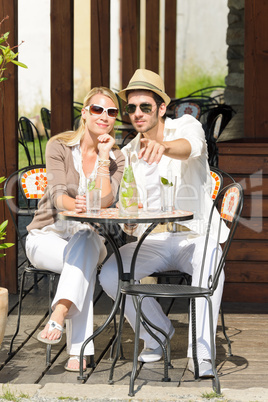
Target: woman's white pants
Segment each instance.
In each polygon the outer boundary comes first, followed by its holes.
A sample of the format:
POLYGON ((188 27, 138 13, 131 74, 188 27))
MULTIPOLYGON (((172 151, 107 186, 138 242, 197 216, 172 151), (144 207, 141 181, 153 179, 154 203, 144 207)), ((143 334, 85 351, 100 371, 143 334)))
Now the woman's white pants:
MULTIPOLYGON (((96 276, 96 268, 100 255, 103 250, 104 245, 99 235, 87 227, 74 234, 71 238, 67 240, 52 232, 36 234, 30 232, 27 237, 26 244, 26 250, 28 258, 36 268, 53 271, 61 274, 55 296, 52 305, 52 309, 55 309, 57 303, 62 299, 70 300, 72 304, 67 317, 68 319, 66 323, 67 353, 73 355, 79 355, 82 344, 93 332, 93 299, 96 276)), ((85 355, 90 355, 94 354, 94 346, 92 341, 85 347, 85 355)))
MULTIPOLYGON (((198 286, 200 270, 204 247, 204 237, 202 236, 189 238, 189 232, 174 233, 176 234, 164 233, 151 235, 146 238, 139 251, 136 263, 135 274, 135 279, 139 280, 155 272, 174 270, 178 270, 192 275, 192 286, 198 286)), ((198 359, 209 359, 211 356, 209 322, 209 317, 207 301, 203 298, 196 301, 197 347, 198 359)), ((142 305, 143 311, 150 321, 169 333, 172 327, 170 320, 164 313, 159 303, 153 298, 144 298, 142 305)), ((114 299, 116 294, 118 280, 116 260, 113 254, 102 268, 99 278, 103 288, 108 295, 114 299)), ((214 338, 216 333, 217 323, 223 288, 224 280, 224 274, 222 271, 217 289, 212 297, 214 338)), ((216 248, 216 242, 211 238, 208 247, 208 257, 205 264, 204 271, 204 277, 202 285, 207 287, 207 279, 212 272, 214 259, 216 248)), ((124 272, 130 272, 130 265, 132 256, 137 243, 135 242, 124 245, 120 250, 123 262, 124 272)), ((131 295, 126 297, 125 315, 133 329, 135 328, 135 322, 136 314, 131 295)), ((151 337, 142 325, 140 331, 140 337, 145 343, 144 347, 154 349, 159 346, 156 340, 151 337)), ((188 357, 192 357, 191 325, 189 325, 188 357)), ((161 340, 164 340, 162 335, 154 331, 161 340)), ((221 255, 220 247, 218 253, 218 259, 221 255)))

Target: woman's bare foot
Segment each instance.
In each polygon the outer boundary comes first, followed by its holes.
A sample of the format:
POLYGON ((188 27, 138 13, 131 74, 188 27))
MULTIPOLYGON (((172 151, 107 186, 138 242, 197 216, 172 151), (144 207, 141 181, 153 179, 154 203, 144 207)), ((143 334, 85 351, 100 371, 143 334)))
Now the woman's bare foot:
MULTIPOLYGON (((80 356, 76 356, 70 355, 70 356, 65 366, 65 369, 68 371, 72 371, 76 372, 80 371, 80 356)), ((86 362, 86 357, 83 357, 83 371, 87 370, 86 369, 87 361, 86 362)))
MULTIPOLYGON (((72 303, 68 300, 63 299, 59 301, 54 311, 51 316, 49 322, 53 321, 59 325, 61 327, 65 326, 64 325, 64 321, 67 314, 72 303)), ((48 322, 43 330, 40 335, 40 338, 54 341, 60 339, 62 334, 62 330, 59 330, 61 329, 55 327, 51 330, 52 325, 48 322)))

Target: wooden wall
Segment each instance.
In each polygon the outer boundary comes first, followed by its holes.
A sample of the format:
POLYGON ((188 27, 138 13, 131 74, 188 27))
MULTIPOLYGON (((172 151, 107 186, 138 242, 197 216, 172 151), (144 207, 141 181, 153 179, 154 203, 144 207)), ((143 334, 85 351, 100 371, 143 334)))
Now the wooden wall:
POLYGON ((244 99, 245 111, 244 115, 245 123, 245 128, 244 133, 247 138, 268 138, 268 75, 264 72, 268 70, 268 53, 267 49, 268 37, 267 21, 268 15, 268 0, 262 0, 254 1, 250 0, 245 0, 245 51, 244 60, 245 68, 244 99))
POLYGON ((224 133, 228 139, 228 130, 234 134, 244 134, 244 138, 236 141, 219 142, 219 167, 228 172, 243 185, 245 196, 245 201, 241 220, 228 256, 225 270, 226 276, 224 295, 225 301, 268 303, 268 254, 267 250, 268 238, 268 118, 268 78, 265 72, 268 68, 268 56, 267 52, 268 34, 267 26, 268 0, 261 0, 254 2, 250 0, 245 0, 245 51, 244 66, 245 72, 244 95, 244 126, 230 122, 224 133))
MULTIPOLYGON (((17 170, 18 164, 18 138, 17 134, 18 108, 18 67, 10 62, 4 76, 9 79, 0 83, 0 176, 8 177, 13 171, 17 170)), ((0 259, 0 286, 8 288, 10 292, 17 293, 17 251, 16 236, 14 228, 11 222, 8 226, 6 242, 16 243, 14 246, 6 251, 6 257, 0 259)), ((0 0, 1 17, 9 16, 8 20, 4 21, 1 27, 1 33, 10 32, 8 40, 10 46, 18 45, 17 22, 18 5, 17 0, 0 0)), ((4 201, 0 201, 0 223, 9 218, 9 213, 4 201)))
POLYGON ((268 141, 264 142, 253 140, 244 141, 221 143, 219 147, 220 152, 219 159, 221 168, 229 173, 243 186, 244 192, 244 205, 241 219, 229 252, 225 268, 226 278, 224 292, 224 301, 268 303, 268 254, 267 250, 268 236, 268 165, 267 161, 268 149, 268 141))
POLYGON ((51 136, 67 130, 71 130, 73 126, 73 45, 74 7, 73 0, 51 0, 51 136))

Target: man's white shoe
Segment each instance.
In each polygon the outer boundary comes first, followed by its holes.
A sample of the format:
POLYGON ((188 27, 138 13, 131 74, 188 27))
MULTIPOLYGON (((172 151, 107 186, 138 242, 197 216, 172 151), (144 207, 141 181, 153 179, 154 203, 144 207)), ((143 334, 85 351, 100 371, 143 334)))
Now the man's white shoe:
POLYGON ((147 348, 148 349, 143 349, 139 356, 138 357, 138 361, 147 363, 159 361, 162 357, 163 352, 161 346, 159 345, 160 346, 155 349, 151 349, 147 348))
MULTIPOLYGON (((214 376, 212 368, 212 364, 210 359, 202 359, 199 363, 199 377, 202 378, 213 378, 214 376)), ((192 358, 189 358, 188 365, 188 370, 194 373, 194 363, 192 358)))
MULTIPOLYGON (((148 348, 143 349, 142 351, 138 357, 138 361, 146 363, 156 362, 160 360, 162 358, 163 352, 161 346, 159 345, 156 349, 152 349, 148 348)), ((175 332, 175 330, 173 326, 171 326, 168 336, 169 336, 169 339, 171 339, 175 332)), ((165 347, 166 345, 166 341, 165 343, 165 347)))

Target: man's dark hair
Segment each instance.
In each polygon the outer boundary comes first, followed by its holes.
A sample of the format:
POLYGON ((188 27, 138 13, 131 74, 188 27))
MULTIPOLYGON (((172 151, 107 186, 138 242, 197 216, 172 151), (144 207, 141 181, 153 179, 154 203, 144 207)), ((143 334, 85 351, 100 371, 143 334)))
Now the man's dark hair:
POLYGON ((153 93, 153 97, 155 101, 157 104, 158 105, 160 106, 162 103, 165 103, 162 97, 157 94, 158 93, 152 92, 153 93))
MULTIPOLYGON (((157 111, 158 113, 161 104, 164 103, 165 103, 165 102, 161 96, 154 92, 152 92, 153 94, 153 99, 155 100, 157 107, 157 111)), ((167 117, 166 114, 166 112, 162 118, 165 119, 167 117)))

